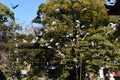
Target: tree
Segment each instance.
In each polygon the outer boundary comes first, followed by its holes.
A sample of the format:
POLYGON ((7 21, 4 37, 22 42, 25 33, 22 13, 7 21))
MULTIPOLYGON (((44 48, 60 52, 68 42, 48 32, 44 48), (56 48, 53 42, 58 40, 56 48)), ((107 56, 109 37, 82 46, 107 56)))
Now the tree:
MULTIPOLYGON (((1 34, 0 35, 3 40, 3 41, 7 41, 5 40, 7 37, 8 32, 9 34, 10 26, 8 26, 9 21, 10 22, 14 22, 15 24, 14 19, 14 14, 8 7, 1 3, 0 4, 0 28, 1 34)), ((13 28, 13 25, 12 26, 13 28)))
POLYGON ((0 52, 1 50, 1 57, 5 57, 6 54, 8 53, 9 49, 6 43, 3 43, 7 41, 6 39, 7 33, 7 27, 6 22, 10 21, 8 20, 10 19, 14 20, 14 13, 11 11, 10 10, 8 7, 1 3, 0 4, 0 44, 1 42, 0 47, 1 45, 0 50, 1 48, 0 52), (4 56, 2 56, 3 55, 4 53, 4 56))
POLYGON ((13 75, 12 71, 14 71, 13 67, 14 68, 16 68, 12 65, 14 65, 12 61, 13 60, 14 60, 13 56, 11 55, 13 55, 14 45, 13 43, 16 43, 12 40, 15 40, 16 35, 16 31, 17 33, 20 29, 21 31, 21 26, 15 22, 14 14, 8 7, 1 3, 0 4, 0 47, 1 45, 0 49, 0 53, 1 59, 0 58, 1 64, 1 66, 4 72, 5 72, 5 76, 9 77, 7 76, 9 75, 13 77, 12 73, 13 75))
POLYGON ((9 18, 14 20, 14 14, 8 7, 1 3, 0 4, 0 23, 3 23, 9 21, 9 18))
POLYGON ((69 25, 71 25, 71 27, 75 26, 75 24, 72 24, 77 20, 81 20, 79 21, 83 24, 86 24, 88 26, 93 25, 94 27, 97 26, 102 25, 106 25, 110 22, 108 21, 114 21, 114 18, 110 19, 111 17, 107 15, 106 10, 104 6, 104 5, 103 1, 98 1, 97 4, 95 0, 85 1, 78 1, 80 0, 72 1, 73 0, 69 1, 65 0, 61 1, 62 0, 58 1, 57 0, 53 1, 48 0, 47 4, 44 3, 40 5, 37 12, 37 17, 32 21, 35 22, 37 20, 41 20, 36 23, 42 23, 43 25, 48 24, 46 25, 51 25, 54 20, 57 24, 57 21, 56 20, 60 21, 58 22, 59 24, 62 23, 69 25), (99 22, 99 23, 97 22, 98 20, 99 22), (90 6, 93 5, 95 6, 90 6), (51 18, 53 19, 50 19, 51 18))
POLYGON ((10 49, 9 48, 7 44, 6 45, 7 39, 7 35, 8 31, 7 26, 7 22, 8 22, 11 20, 9 19, 14 20, 14 14, 8 7, 1 3, 0 4, 0 63, 1 67, 0 65, 1 78, 5 80, 7 79, 4 77, 7 77, 3 75, 5 74, 1 71, 5 70, 7 59, 8 54, 10 49))
MULTIPOLYGON (((89 0, 84 1, 74 0, 48 0, 47 3, 44 3, 39 6, 37 13, 37 17, 33 19, 33 22, 39 23, 43 25, 44 26, 42 29, 46 30, 45 34, 42 36, 38 42, 40 43, 40 48, 44 49, 43 53, 47 55, 43 55, 48 59, 47 62, 54 67, 58 67, 54 70, 58 70, 60 73, 53 77, 56 79, 65 79, 69 80, 70 79, 74 79, 78 80, 78 74, 79 75, 81 75, 81 71, 79 70, 82 66, 83 68, 83 72, 84 76, 86 71, 90 71, 94 72, 94 73, 98 71, 97 67, 100 66, 105 66, 105 64, 114 64, 110 62, 106 62, 106 59, 118 61, 116 56, 118 55, 119 56, 118 49, 112 42, 114 42, 114 38, 116 38, 112 35, 112 31, 115 32, 110 29, 111 33, 108 32, 109 27, 107 27, 110 22, 116 22, 119 20, 115 17, 107 15, 107 11, 104 6, 104 2, 103 1, 89 0), (101 61, 101 65, 98 64, 99 59, 101 61), (54 64, 50 64, 50 62, 54 62, 54 64), (108 36, 104 36, 108 34, 110 35, 108 36), (83 61, 81 61, 81 56, 82 58, 83 61), (72 73, 71 72, 71 71, 76 71, 72 73), (74 73, 76 75, 71 75, 74 73), (92 67, 95 66, 96 68, 92 67)), ((49 75, 50 70, 47 74, 49 75)))

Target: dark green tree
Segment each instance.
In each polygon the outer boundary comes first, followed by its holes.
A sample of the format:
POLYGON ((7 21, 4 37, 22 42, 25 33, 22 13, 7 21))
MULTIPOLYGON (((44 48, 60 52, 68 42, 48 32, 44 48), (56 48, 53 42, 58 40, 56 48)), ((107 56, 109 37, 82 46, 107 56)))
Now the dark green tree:
MULTIPOLYGON (((40 48, 44 49, 43 53, 47 55, 43 55, 48 59, 47 61, 50 65, 50 61, 55 63, 51 65, 55 67, 58 69, 54 69, 58 72, 60 72, 59 75, 53 76, 56 79, 65 79, 69 80, 74 79, 78 80, 78 78, 81 78, 82 71, 84 76, 86 71, 95 73, 98 72, 98 67, 103 66, 109 65, 109 67, 114 68, 118 68, 118 65, 114 67, 110 66, 114 64, 110 61, 119 61, 117 56, 119 56, 118 49, 120 49, 114 45, 116 45, 114 39, 116 38, 112 33, 116 34, 117 35, 116 33, 109 25, 110 22, 116 22, 119 20, 116 17, 107 15, 107 11, 104 6, 104 2, 103 1, 89 0, 84 1, 74 0, 48 0, 47 2, 40 5, 37 12, 37 17, 33 19, 33 22, 41 24, 44 26, 41 30, 43 29, 45 30, 45 34, 41 37, 39 41, 40 45, 40 48), (99 62, 101 62, 101 65, 99 65, 99 62), (107 62, 108 58, 110 60, 107 62), (81 71, 81 67, 83 67, 82 69, 81 71), (74 71, 73 73, 71 72, 74 71)), ((47 75, 50 77, 49 74, 50 70, 47 75)))
POLYGON ((11 58, 12 60, 14 59, 12 55, 13 55, 14 47, 13 49, 14 45, 15 41, 14 42, 15 38, 14 38, 16 35, 16 30, 18 33, 20 29, 21 30, 22 29, 20 25, 15 22, 15 20, 14 13, 5 5, 1 3, 0 4, 0 47, 1 45, 0 49, 1 63, 4 62, 4 64, 1 64, 2 68, 2 69, 5 73, 6 77, 8 77, 8 75, 11 76, 13 76, 12 73, 13 75, 12 71, 15 73, 13 69, 14 68, 15 70, 15 67, 10 65, 14 65, 13 62, 14 64, 14 60, 12 63, 11 58), (13 70, 10 70, 11 69, 13 70))
POLYGON ((9 21, 11 19, 15 20, 14 19, 14 14, 8 7, 1 3, 0 4, 0 23, 3 23, 9 21))

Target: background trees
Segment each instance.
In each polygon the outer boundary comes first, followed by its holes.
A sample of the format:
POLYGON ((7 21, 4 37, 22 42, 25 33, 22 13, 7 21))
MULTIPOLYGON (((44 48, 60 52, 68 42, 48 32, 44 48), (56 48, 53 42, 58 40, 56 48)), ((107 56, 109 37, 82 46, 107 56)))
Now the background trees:
POLYGON ((0 4, 0 53, 1 59, 0 57, 1 67, 0 65, 1 69, 0 70, 7 74, 6 76, 8 77, 8 73, 9 75, 11 74, 12 76, 12 71, 13 69, 12 70, 10 69, 15 67, 11 66, 11 64, 15 63, 13 62, 11 62, 12 57, 14 59, 12 55, 11 57, 14 47, 13 49, 15 41, 12 41, 16 38, 14 38, 16 34, 15 35, 16 31, 21 30, 21 26, 19 24, 15 23, 15 19, 14 14, 8 7, 1 3, 0 4), (10 43, 11 41, 12 43, 12 44, 10 43))
MULTIPOLYGON (((20 27, 19 24, 16 24, 14 18, 14 14, 7 8, 2 4, 1 3, 2 7, 0 7, 2 13, 0 13, 1 17, 1 27, 4 23, 4 28, 0 27, 5 33, 6 37, 8 38, 7 43, 2 45, 7 45, 9 48, 8 53, 8 63, 6 67, 5 71, 8 77, 21 78, 25 78, 30 79, 43 76, 55 79, 56 80, 76 80, 85 78, 85 73, 89 72, 90 73, 94 73, 96 77, 97 75, 98 77, 98 71, 100 67, 104 67, 109 68, 113 70, 119 69, 119 55, 120 57, 119 49, 120 45, 119 44, 119 22, 118 24, 119 19, 118 17, 112 16, 107 15, 106 9, 105 9, 103 1, 87 0, 82 1, 76 0, 48 0, 47 3, 44 3, 39 6, 36 17, 31 21, 37 23, 44 25, 43 26, 45 27, 39 28, 34 28, 34 34, 28 34, 30 35, 22 34, 21 34, 16 31, 21 29, 21 25, 20 27), (26 73, 21 73, 24 72, 26 73)), ((6 50, 7 48, 3 46, 6 50)))
MULTIPOLYGON (((1 57, 5 58, 5 56, 9 49, 7 45, 5 44, 7 43, 3 43, 7 41, 6 39, 7 39, 6 35, 7 37, 7 30, 6 21, 7 23, 10 19, 14 20, 14 13, 13 12, 8 9, 10 8, 7 8, 4 4, 0 3, 0 47, 1 45, 0 50, 1 54, 0 52, 1 58, 3 58, 1 57), (3 57, 3 55, 4 55, 4 56, 3 57)), ((5 61, 5 60, 4 59, 4 61, 5 61)))
POLYGON ((15 20, 14 19, 14 14, 8 7, 1 3, 0 4, 0 22, 3 23, 9 21, 11 19, 15 20))
POLYGON ((20 30, 21 28, 21 26, 19 24, 15 23, 15 19, 14 14, 8 7, 1 3, 0 4, 0 26, 1 36, 5 41, 5 37, 8 35, 10 34, 8 33, 12 33, 16 31, 16 30, 20 30))

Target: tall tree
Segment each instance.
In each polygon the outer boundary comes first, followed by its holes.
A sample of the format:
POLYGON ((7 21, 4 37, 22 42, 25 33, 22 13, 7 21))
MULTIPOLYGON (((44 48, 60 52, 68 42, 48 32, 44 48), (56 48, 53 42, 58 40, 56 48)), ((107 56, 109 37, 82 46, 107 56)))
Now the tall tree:
POLYGON ((13 46, 14 48, 14 43, 16 43, 12 40, 15 40, 16 35, 16 31, 21 30, 21 26, 15 22, 14 13, 5 5, 1 3, 0 4, 0 57, 1 55, 0 62, 2 63, 4 62, 3 66, 1 63, 1 66, 4 72, 8 72, 6 74, 7 78, 9 76, 7 76, 9 72, 10 74, 8 75, 12 74, 10 72, 12 71, 8 69, 10 68, 13 68, 13 66, 11 67, 11 64, 15 63, 10 61, 12 60, 10 59, 14 59, 13 56, 11 58, 11 55, 14 55, 12 54, 14 49, 13 46))
POLYGON ((0 4, 0 23, 4 23, 5 22, 10 20, 8 19, 13 19, 14 21, 14 14, 8 7, 1 3, 0 4))
POLYGON ((5 39, 7 34, 8 28, 10 27, 8 27, 7 23, 11 21, 14 21, 14 14, 8 7, 1 3, 0 4, 0 30, 1 34, 0 34, 3 39, 5 39))
MULTIPOLYGON (((3 70, 5 70, 7 60, 7 56, 9 52, 10 49, 9 48, 5 42, 7 42, 7 35, 8 31, 7 26, 7 22, 9 22, 11 20, 15 21, 14 20, 14 14, 8 7, 1 3, 0 4, 0 64, 1 70, 3 70)), ((4 77, 3 75, 2 77, 2 71, 1 72, 0 74, 2 79, 3 76, 3 79, 6 80, 4 77)))
POLYGON ((57 79, 65 79, 69 80, 70 79, 74 79, 78 80, 78 74, 79 75, 81 75, 81 71, 83 71, 79 68, 83 67, 84 70, 88 71, 97 72, 98 70, 99 69, 92 67, 94 66, 98 67, 99 66, 104 66, 109 63, 114 64, 110 62, 106 62, 106 59, 112 61, 110 60, 115 60, 119 59, 115 56, 118 55, 119 57, 119 53, 115 53, 119 50, 118 49, 112 42, 114 42, 114 36, 109 34, 109 31, 114 32, 115 31, 109 30, 108 24, 111 22, 116 22, 119 20, 115 17, 107 15, 107 11, 104 6, 104 2, 103 1, 89 0, 48 0, 47 3, 44 3, 39 6, 37 13, 37 17, 33 19, 33 22, 38 23, 44 25, 43 29, 47 29, 47 30, 39 42, 41 44, 39 48, 43 47, 45 55, 44 55, 48 60, 49 65, 51 61, 52 62, 56 62, 55 63, 51 65, 61 70, 59 72, 59 75, 53 76, 57 79), (98 61, 101 61, 101 65, 98 64, 98 61), (71 74, 71 70, 72 71, 74 70, 73 74, 71 74), (46 49, 50 50, 49 53, 46 49), (62 63, 63 64, 65 65, 61 67, 62 63), (81 56, 83 60, 82 62, 81 60, 81 56), (60 66, 58 67, 55 66, 60 66))

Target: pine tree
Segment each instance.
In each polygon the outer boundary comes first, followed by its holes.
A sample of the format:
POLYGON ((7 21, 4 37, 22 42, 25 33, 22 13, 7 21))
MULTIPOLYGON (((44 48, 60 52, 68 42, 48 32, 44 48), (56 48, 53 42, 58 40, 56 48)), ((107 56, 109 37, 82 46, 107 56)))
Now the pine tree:
MULTIPOLYGON (((47 62, 49 63, 48 67, 51 65, 56 68, 55 71, 60 72, 56 76, 53 72, 54 76, 51 76, 57 79, 65 79, 69 80, 74 79, 78 80, 78 78, 81 78, 81 74, 83 73, 82 78, 85 76, 85 72, 92 72, 97 73, 99 67, 109 65, 110 68, 115 69, 113 68, 118 68, 118 65, 112 66, 111 65, 115 64, 111 61, 119 61, 117 57, 119 54, 118 50, 119 48, 115 46, 114 41, 115 36, 111 34, 116 32, 115 31, 110 29, 111 28, 107 25, 111 22, 117 22, 118 20, 117 18, 112 16, 108 16, 106 10, 104 6, 104 1, 88 0, 81 1, 77 0, 48 0, 47 3, 44 3, 39 6, 37 13, 37 17, 33 19, 33 23, 34 22, 44 25, 43 30, 47 30, 40 40, 39 42, 40 44, 40 49, 41 47, 44 51, 42 52, 46 54, 47 55, 43 55, 48 59, 47 62), (71 74, 71 71, 75 71, 73 72, 71 74)), ((53 69, 54 70, 49 70, 48 74, 49 78, 51 75, 49 76, 49 72, 51 72, 55 70, 53 69)))

